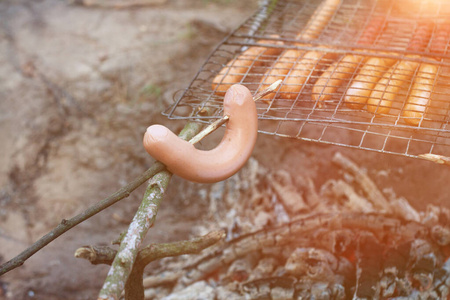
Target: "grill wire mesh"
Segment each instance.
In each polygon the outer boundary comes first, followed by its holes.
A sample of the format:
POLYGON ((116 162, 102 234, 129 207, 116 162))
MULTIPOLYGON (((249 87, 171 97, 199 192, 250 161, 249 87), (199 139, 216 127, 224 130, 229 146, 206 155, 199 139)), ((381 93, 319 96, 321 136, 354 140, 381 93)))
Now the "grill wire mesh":
MULTIPOLYGON (((450 20, 450 2, 445 0, 343 0, 316 40, 304 41, 296 39, 320 4, 319 0, 291 1, 272 1, 244 23, 224 40, 213 52, 201 68, 189 87, 174 104, 163 113, 172 119, 186 119, 210 122, 221 115, 223 98, 210 83, 224 67, 231 71, 230 65, 244 59, 251 61, 251 65, 238 82, 246 86, 255 94, 261 87, 260 83, 266 72, 274 68, 280 55, 265 55, 244 57, 240 54, 249 47, 257 45, 273 48, 303 50, 297 60, 302 59, 306 53, 313 51, 319 52, 321 59, 314 62, 299 93, 287 96, 278 92, 272 101, 258 101, 257 106, 260 132, 275 135, 400 155, 414 157, 424 154, 450 156, 450 132, 449 128, 450 108, 450 20), (412 125, 405 121, 405 103, 408 96, 422 91, 413 84, 425 76, 416 69, 410 75, 395 82, 389 75, 384 75, 390 83, 399 85, 388 113, 371 113, 365 108, 350 108, 344 102, 346 92, 362 67, 364 59, 358 62, 355 70, 331 93, 327 94, 328 98, 322 104, 312 98, 312 89, 323 72, 330 67, 333 72, 341 72, 332 65, 351 54, 367 58, 375 57, 394 60, 393 68, 401 72, 401 62, 415 63, 419 66, 427 64, 435 67, 437 76, 432 75, 427 87, 430 91, 425 111, 418 124, 412 125), (410 47, 414 34, 424 22, 432 25, 429 39, 421 42, 424 46, 420 50, 410 47), (374 19, 382 20, 382 29, 375 32, 370 43, 358 43, 364 31, 374 19), (216 112, 212 117, 202 116, 201 112, 204 107, 214 108, 216 112), (433 49, 433 45, 439 45, 439 51, 433 49)), ((380 94, 389 93, 384 87, 380 94)))

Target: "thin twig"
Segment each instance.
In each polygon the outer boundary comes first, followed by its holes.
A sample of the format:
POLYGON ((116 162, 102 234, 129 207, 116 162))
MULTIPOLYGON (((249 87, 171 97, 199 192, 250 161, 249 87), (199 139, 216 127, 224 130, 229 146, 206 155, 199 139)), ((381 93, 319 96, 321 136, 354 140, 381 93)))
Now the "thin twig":
POLYGON ((71 4, 82 5, 88 7, 110 8, 115 9, 123 9, 139 7, 152 6, 165 4, 168 0, 131 0, 133 1, 127 0, 123 1, 99 0, 74 0, 70 1, 71 4))
POLYGON ((36 242, 17 256, 10 260, 0 266, 0 276, 22 265, 26 260, 55 239, 72 228, 115 203, 129 196, 131 192, 141 185, 157 173, 165 169, 165 167, 162 163, 156 162, 146 171, 141 175, 133 180, 116 192, 103 200, 93 205, 83 212, 68 220, 64 219, 51 231, 42 237, 36 242))
POLYGON ((427 160, 440 164, 450 165, 450 157, 428 153, 427 154, 423 154, 417 155, 420 157, 427 160))

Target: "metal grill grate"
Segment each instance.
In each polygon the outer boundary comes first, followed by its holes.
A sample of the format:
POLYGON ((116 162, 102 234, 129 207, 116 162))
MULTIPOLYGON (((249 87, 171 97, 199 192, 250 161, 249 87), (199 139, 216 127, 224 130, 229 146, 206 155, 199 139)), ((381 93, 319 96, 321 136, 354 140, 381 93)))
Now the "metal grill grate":
POLYGON ((261 133, 295 138, 413 157, 425 154, 450 156, 450 49, 450 2, 443 0, 342 0, 316 38, 310 39, 303 38, 309 21, 320 7, 321 1, 286 1, 271 1, 223 41, 209 57, 186 91, 165 113, 170 118, 195 119, 206 123, 221 115, 223 94, 219 91, 221 85, 226 87, 234 83, 240 83, 246 86, 254 93, 261 89, 261 82, 270 72, 281 71, 285 88, 290 84, 286 77, 303 82, 296 92, 277 92, 272 100, 257 102, 261 133), (368 88, 367 105, 350 104, 346 97, 355 82, 363 86, 371 82, 379 84, 368 88), (370 66, 373 57, 392 62, 369 81, 358 78, 364 66, 370 66), (292 67, 282 70, 279 63, 289 49, 297 50, 298 56, 290 59, 292 67), (220 71, 230 75, 237 75, 238 82, 227 82, 227 77, 223 77, 217 86, 211 84, 220 71), (407 104, 411 96, 423 103, 417 107, 425 112, 418 117, 407 104), (243 51, 255 45, 273 50, 254 55, 244 55, 243 51), (238 74, 232 74, 236 69, 232 67, 245 60, 250 65, 238 74), (204 107, 214 108, 217 114, 212 117, 201 116, 201 112, 204 107), (336 85, 325 74, 341 74, 344 79, 336 85), (391 101, 378 101, 391 95, 391 101), (294 68, 298 68, 303 75, 296 75, 294 68), (350 62, 345 58, 353 55, 354 59, 350 62), (311 53, 317 55, 310 59, 311 53), (418 87, 417 82, 424 83, 418 87))

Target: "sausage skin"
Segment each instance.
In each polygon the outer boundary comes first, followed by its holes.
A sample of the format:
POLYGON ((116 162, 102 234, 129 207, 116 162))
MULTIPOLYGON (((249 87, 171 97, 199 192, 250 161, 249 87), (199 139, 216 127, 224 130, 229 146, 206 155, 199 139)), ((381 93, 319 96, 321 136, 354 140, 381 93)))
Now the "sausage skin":
POLYGON ((335 93, 343 81, 351 77, 353 73, 357 68, 360 63, 364 60, 364 56, 351 55, 347 55, 341 60, 336 62, 329 66, 322 74, 317 81, 314 86, 312 90, 312 96, 313 100, 317 101, 320 108, 323 102, 331 99, 333 93, 335 93))
POLYGON ((399 62, 388 70, 378 82, 370 95, 370 97, 367 102, 367 110, 372 113, 381 114, 388 114, 395 99, 401 87, 404 86, 413 75, 419 64, 418 62, 408 61, 404 60, 399 62))
MULTIPOLYGON (((305 26, 303 31, 296 36, 296 39, 310 41, 318 38, 323 29, 324 29, 338 8, 342 0, 324 0, 315 11, 308 22, 305 26)), ((304 51, 300 50, 291 49, 284 52, 274 64, 271 69, 267 71, 261 81, 259 90, 264 90, 277 80, 284 80, 297 60, 303 55, 304 51)), ((286 96, 290 98, 295 97, 295 93, 300 91, 304 82, 302 78, 308 75, 311 70, 302 70, 308 66, 313 67, 314 57, 321 56, 320 52, 312 51, 311 57, 307 58, 308 53, 297 63, 298 67, 296 71, 294 69, 292 78, 285 88, 284 83, 280 88, 281 95, 286 96), (294 85, 301 85, 298 87, 294 87, 294 85), (296 81, 300 78, 300 82, 296 81)), ((275 97, 275 93, 271 93, 262 98, 265 100, 271 100, 275 97)))
POLYGON ((406 123, 413 126, 418 126, 423 118, 426 108, 430 101, 434 83, 438 70, 438 66, 430 64, 422 64, 419 68, 419 70, 417 74, 412 88, 411 93, 406 102, 406 104, 403 110, 402 115, 406 123))
POLYGON ((143 139, 143 143, 146 150, 152 157, 164 163, 169 171, 185 179, 200 183, 211 183, 223 180, 233 175, 246 163, 252 152, 257 139, 258 122, 256 106, 250 91, 245 87, 241 85, 233 85, 226 93, 224 101, 224 115, 230 116, 229 118, 223 138, 217 147, 211 150, 207 151, 196 149, 193 145, 177 136, 167 128, 161 125, 153 125, 148 128, 143 139))
MULTIPOLYGON (((259 89, 261 91, 269 87, 273 83, 278 80, 284 80, 286 76, 294 65, 296 60, 302 55, 303 51, 292 49, 284 52, 282 56, 277 60, 269 71, 267 71, 261 81, 259 89)), ((262 98, 264 100, 272 100, 275 96, 275 92, 267 95, 262 98)))
MULTIPOLYGON (((348 54, 339 61, 334 63, 327 68, 318 79, 312 90, 312 96, 313 100, 317 101, 319 107, 322 107, 324 101, 330 100, 332 96, 346 79, 350 78, 355 71, 366 58, 362 56, 348 54)), ((385 17, 375 16, 368 24, 364 30, 358 41, 357 45, 372 45, 376 38, 382 30, 385 23, 385 17)))
MULTIPOLYGON (((391 109, 393 102, 401 87, 403 85, 410 80, 420 63, 405 60, 399 62, 388 70, 379 81, 375 87, 375 89, 371 94, 367 104, 367 110, 372 113, 381 114, 387 114, 391 109)), ((423 21, 418 23, 413 35, 408 45, 407 50, 418 51, 423 51, 427 46, 434 28, 435 26, 434 22, 430 21, 423 21)))
POLYGON ((299 34, 295 37, 300 40, 313 40, 319 37, 320 34, 327 25, 329 21, 332 17, 338 8, 342 0, 324 0, 320 5, 315 11, 306 25, 304 30, 299 34))
MULTIPOLYGON (((282 51, 282 48, 276 48, 252 46, 243 52, 235 59, 228 62, 214 78, 212 84, 212 89, 218 95, 224 95, 227 90, 234 84, 239 83, 245 75, 249 72, 252 67, 260 66, 264 63, 264 59, 260 59, 262 55, 267 57, 279 55, 282 51)), ((282 45, 282 41, 266 40, 260 40, 257 44, 267 44, 282 45)))
POLYGON ((280 96, 287 99, 295 99, 303 87, 304 83, 307 81, 308 77, 313 71, 315 67, 321 59, 324 54, 323 52, 313 51, 309 51, 297 62, 294 64, 279 90, 280 96))
POLYGON ((345 104, 350 108, 355 109, 362 109, 367 102, 371 94, 372 90, 375 86, 381 77, 396 60, 381 58, 373 57, 368 60, 360 70, 358 74, 353 80, 350 86, 347 90, 344 99, 345 104))

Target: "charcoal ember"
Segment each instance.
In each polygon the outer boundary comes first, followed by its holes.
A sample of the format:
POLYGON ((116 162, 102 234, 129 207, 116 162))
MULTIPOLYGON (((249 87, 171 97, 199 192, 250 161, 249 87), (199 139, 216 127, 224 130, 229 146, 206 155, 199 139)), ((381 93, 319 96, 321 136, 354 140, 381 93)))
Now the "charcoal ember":
POLYGON ((419 285, 419 290, 427 290, 432 287, 434 272, 436 268, 438 262, 432 245, 426 241, 421 239, 417 239, 412 242, 410 255, 412 263, 411 270, 411 276, 419 285))
POLYGON ((242 295, 237 291, 237 287, 236 286, 232 284, 227 284, 229 285, 221 286, 217 286, 215 289, 217 300, 238 300, 242 299, 242 295))
POLYGON ((340 284, 333 284, 331 288, 332 295, 332 299, 337 300, 342 300, 346 299, 346 292, 344 286, 340 284))
POLYGON ((321 201, 321 196, 317 193, 315 185, 313 181, 310 177, 302 176, 296 176, 294 177, 295 185, 299 187, 303 192, 304 197, 307 203, 310 207, 314 207, 318 205, 321 201))
POLYGON ((377 240, 373 234, 365 233, 360 236, 358 243, 358 253, 357 274, 358 272, 355 295, 359 299, 374 299, 379 297, 379 280, 381 269, 383 248, 381 243, 377 240))
POLYGON ((381 296, 385 297, 392 297, 396 295, 400 289, 397 288, 397 283, 399 279, 404 277, 408 266, 409 259, 411 247, 411 242, 405 242, 394 247, 390 247, 386 252, 384 256, 383 265, 383 272, 380 281, 381 296))
POLYGON ((241 282, 247 281, 251 273, 257 262, 258 257, 254 255, 247 255, 245 258, 237 259, 229 266, 227 273, 227 278, 232 281, 236 281, 241 282))
POLYGON ((419 222, 420 220, 420 215, 409 203, 405 198, 397 198, 399 199, 394 199, 390 202, 390 206, 393 214, 397 216, 402 219, 407 220, 419 222))
POLYGON ((384 256, 383 267, 383 273, 391 275, 395 277, 403 277, 407 268, 411 250, 411 242, 409 241, 396 246, 389 248, 386 252, 384 256))
POLYGON ((347 285, 355 281, 356 276, 355 273, 355 267, 353 263, 349 261, 346 257, 338 257, 338 264, 337 268, 335 272, 339 277, 340 279, 336 281, 341 282, 345 285, 347 285))
POLYGON ((365 198, 359 195, 351 185, 342 180, 329 180, 323 187, 322 194, 327 196, 331 202, 335 202, 338 206, 338 210, 346 210, 352 212, 369 213, 374 211, 373 205, 365 198))
POLYGON ((184 289, 174 293, 161 299, 166 300, 175 300, 179 299, 192 300, 203 299, 207 300, 211 299, 215 299, 215 291, 213 287, 209 285, 206 281, 199 281, 189 286, 184 289))
POLYGON ((388 273, 383 275, 380 280, 380 289, 381 295, 383 298, 392 297, 395 295, 396 289, 396 277, 393 275, 388 273))
POLYGON ((293 288, 288 288, 275 286, 271 288, 271 293, 270 295, 272 300, 277 300, 292 299, 294 295, 294 291, 295 292, 293 288))
POLYGON ((299 280, 295 285, 295 295, 293 299, 303 299, 332 300, 341 300, 346 299, 346 295, 345 290, 343 286, 339 284, 331 284, 327 282, 319 282, 308 280, 299 280))
POLYGON ((332 299, 332 292, 330 288, 329 289, 329 284, 325 282, 316 282, 318 283, 314 283, 311 287, 311 299, 330 300, 332 299))
POLYGON ((288 212, 292 214, 296 214, 302 211, 309 210, 309 206, 305 202, 301 194, 294 185, 292 179, 291 175, 286 171, 280 170, 269 176, 269 180, 272 187, 279 198, 288 212))
POLYGON ((434 278, 433 286, 435 290, 437 290, 441 299, 448 299, 449 296, 450 298, 450 257, 443 265, 441 268, 435 271, 434 278))
POLYGON ((351 251, 355 249, 355 243, 356 237, 355 232, 349 229, 339 229, 330 231, 325 229, 321 230, 319 228, 314 235, 313 241, 317 241, 319 247, 323 248, 336 255, 342 255, 347 252, 351 251))
POLYGON ((328 282, 336 282, 336 277, 334 271, 337 269, 338 261, 334 255, 327 251, 314 248, 297 248, 288 259, 285 265, 286 271, 291 275, 297 277, 304 277, 313 280, 328 282))
POLYGON ((243 169, 248 175, 237 175, 224 184, 207 190, 206 194, 214 198, 210 215, 216 224, 205 224, 206 233, 217 226, 229 229, 227 238, 223 242, 203 251, 197 258, 173 258, 173 264, 162 263, 165 274, 162 279, 153 275, 151 287, 154 299, 160 299, 166 293, 178 294, 200 281, 214 287, 214 299, 442 299, 448 299, 450 287, 450 262, 448 258, 450 241, 450 210, 430 205, 425 212, 415 212, 405 199, 399 199, 395 196, 385 198, 365 172, 347 160, 340 158, 343 168, 353 179, 328 181, 321 189, 321 194, 317 194, 311 180, 307 178, 302 181, 295 177, 295 185, 290 174, 283 171, 274 172, 267 170, 261 173, 257 163, 243 169), (295 194, 305 196, 299 207, 295 208, 296 203, 288 204, 295 194))
POLYGON ((414 290, 410 280, 408 280, 408 278, 403 277, 405 278, 397 278, 396 282, 396 286, 397 292, 400 297, 407 297, 413 294, 414 290))
MULTIPOLYGON (((291 277, 269 277, 248 282, 242 285, 242 292, 247 299, 272 299, 272 290, 276 289, 274 296, 277 297, 281 295, 294 295, 294 285, 297 280, 291 277)), ((281 299, 280 297, 276 299, 281 299)), ((288 297, 284 299, 289 299, 288 297)))
POLYGON ((425 255, 416 261, 413 266, 411 271, 412 273, 412 277, 420 284, 419 288, 427 290, 431 288, 433 281, 434 277, 434 273, 436 266, 436 257, 434 253, 430 253, 425 255))
POLYGON ((261 278, 268 277, 275 271, 276 267, 280 264, 278 260, 274 257, 264 257, 259 261, 257 265, 253 270, 250 275, 250 280, 254 280, 258 278, 261 278))
POLYGON ((442 246, 445 246, 450 245, 450 227, 446 227, 439 225, 437 225, 433 227, 431 231, 431 235, 434 241, 438 244, 442 246))

